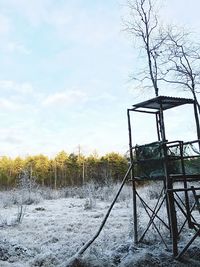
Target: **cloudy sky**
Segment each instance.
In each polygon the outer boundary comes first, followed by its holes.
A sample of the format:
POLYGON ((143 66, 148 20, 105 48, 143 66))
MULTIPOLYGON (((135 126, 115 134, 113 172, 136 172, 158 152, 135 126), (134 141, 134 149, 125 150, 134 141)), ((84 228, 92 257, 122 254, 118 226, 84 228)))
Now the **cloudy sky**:
MULTIPOLYGON (((100 154, 113 151, 125 153, 128 148, 126 109, 135 103, 153 96, 146 92, 140 93, 134 89, 134 84, 130 79, 130 74, 137 70, 138 59, 138 52, 128 36, 123 32, 122 19, 126 12, 124 6, 125 0, 13 0, 0 0, 0 152, 0 156, 5 154, 11 156, 41 153, 51 156, 63 149, 69 152, 76 152, 79 144, 84 154, 92 153, 95 149, 100 154)), ((199 16, 200 4, 199 0, 190 0, 190 6, 186 0, 168 0, 163 2, 162 16, 164 20, 187 26, 197 31, 200 27, 199 16)), ((141 130, 139 134, 142 143, 147 135, 147 130, 141 130)), ((176 127, 176 120, 171 119, 171 128, 176 127)), ((141 120, 137 119, 136 125, 141 126, 141 120)), ((190 131, 190 124, 185 127, 190 131)))

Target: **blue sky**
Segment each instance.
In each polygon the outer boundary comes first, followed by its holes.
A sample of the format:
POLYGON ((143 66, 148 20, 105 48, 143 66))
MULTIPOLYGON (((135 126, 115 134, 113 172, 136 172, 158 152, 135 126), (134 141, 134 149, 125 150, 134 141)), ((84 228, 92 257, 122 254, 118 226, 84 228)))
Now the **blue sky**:
MULTIPOLYGON (((119 0, 31 0, 0 0, 0 123, 0 155, 8 155, 12 156, 42 153, 52 156, 63 149, 70 153, 76 152, 79 144, 83 153, 87 154, 96 151, 100 154, 113 151, 125 153, 128 148, 128 141, 126 109, 141 100, 147 99, 154 95, 146 92, 140 93, 134 89, 134 83, 130 81, 130 74, 137 70, 139 62, 138 52, 128 36, 123 32, 122 19, 126 12, 124 7, 125 1, 119 0)), ((175 3, 171 0, 163 2, 162 16, 164 21, 182 24, 194 29, 200 28, 199 15, 200 4, 198 0, 193 0, 190 6, 186 0, 176 0, 175 3)), ((146 130, 141 130, 138 141, 144 142, 146 137, 146 130)), ((141 128, 141 118, 134 124, 141 128)), ((176 124, 171 121, 172 128, 176 124)), ((189 134, 190 127, 186 126, 189 134)))

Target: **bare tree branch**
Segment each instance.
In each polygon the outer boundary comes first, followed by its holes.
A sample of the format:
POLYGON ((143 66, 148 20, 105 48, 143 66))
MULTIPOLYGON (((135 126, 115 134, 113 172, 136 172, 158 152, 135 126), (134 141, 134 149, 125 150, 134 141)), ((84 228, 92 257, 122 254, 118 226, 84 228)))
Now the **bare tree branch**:
MULTIPOLYGON (((128 6, 130 13, 129 20, 125 22, 126 27, 125 30, 138 39, 142 42, 142 47, 146 53, 147 67, 148 71, 148 75, 150 79, 156 96, 158 96, 159 91, 158 86, 159 63, 158 65, 160 49, 164 42, 165 36, 161 34, 161 30, 159 30, 159 26, 157 14, 156 14, 152 0, 128 0, 128 6)), ((144 77, 141 77, 141 83, 144 79, 144 77)), ((146 75, 145 78, 146 80, 146 75)))
POLYGON ((196 44, 190 40, 191 37, 189 33, 181 32, 177 28, 173 28, 173 30, 169 31, 168 30, 167 39, 165 39, 166 51, 166 56, 168 60, 168 69, 163 74, 161 80, 173 84, 177 84, 182 85, 182 88, 185 89, 190 90, 194 99, 198 105, 199 111, 200 114, 200 106, 197 99, 196 93, 198 92, 198 88, 197 88, 200 83, 200 48, 199 44, 196 44))

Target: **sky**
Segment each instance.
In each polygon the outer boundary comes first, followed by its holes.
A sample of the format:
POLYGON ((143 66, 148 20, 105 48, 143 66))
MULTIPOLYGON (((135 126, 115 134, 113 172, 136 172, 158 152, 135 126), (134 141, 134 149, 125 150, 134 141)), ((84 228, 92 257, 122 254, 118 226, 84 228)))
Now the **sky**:
MULTIPOLYGON (((137 69, 139 60, 138 51, 130 37, 123 30, 122 18, 126 15, 125 0, 23 0, 0 0, 0 151, 0 155, 17 156, 23 156, 41 153, 52 156, 62 150, 77 153, 79 146, 82 153, 87 154, 96 152, 101 155, 113 151, 124 154, 128 149, 128 138, 126 109, 136 103, 153 97, 153 93, 135 90, 135 83, 129 78, 137 69)), ((163 21, 186 26, 198 32, 200 27, 199 14, 200 4, 199 0, 191 0, 189 5, 187 0, 163 1, 161 12, 163 21)), ((137 142, 146 142, 151 134, 152 125, 149 119, 144 124, 141 118, 135 120, 134 128, 140 129, 137 142), (144 129, 145 124, 150 127, 148 131, 144 129)), ((182 113, 180 111, 177 116, 171 115, 169 121, 170 127, 169 132, 176 132, 176 123, 180 118, 182 113)), ((185 127, 188 138, 190 135, 191 129, 190 122, 185 127)))

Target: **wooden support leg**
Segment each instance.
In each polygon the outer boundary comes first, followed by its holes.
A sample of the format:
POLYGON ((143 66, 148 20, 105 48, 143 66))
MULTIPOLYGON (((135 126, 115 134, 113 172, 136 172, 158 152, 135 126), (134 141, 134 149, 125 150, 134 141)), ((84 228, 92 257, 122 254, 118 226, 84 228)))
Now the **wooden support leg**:
POLYGON ((174 197, 173 192, 168 192, 168 201, 169 209, 170 219, 171 233, 172 241, 173 251, 173 255, 175 258, 178 254, 178 234, 177 223, 176 212, 175 208, 174 197))

